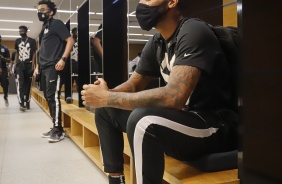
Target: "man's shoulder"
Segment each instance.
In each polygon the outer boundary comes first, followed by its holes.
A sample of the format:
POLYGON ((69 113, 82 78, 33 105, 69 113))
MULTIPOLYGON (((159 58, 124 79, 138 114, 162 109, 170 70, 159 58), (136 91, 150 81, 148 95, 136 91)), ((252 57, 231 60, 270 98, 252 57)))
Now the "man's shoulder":
POLYGON ((0 48, 5 50, 9 50, 7 46, 3 45, 1 45, 0 48))
POLYGON ((200 19, 196 18, 190 18, 188 19, 184 19, 184 21, 182 25, 180 30, 184 30, 188 29, 192 31, 194 30, 203 29, 207 28, 208 23, 207 23, 200 19))
POLYGON ((4 48, 7 49, 8 47, 4 45, 0 45, 0 48, 4 48))
POLYGON ((204 35, 210 34, 211 30, 208 23, 205 22, 200 19, 196 18, 189 18, 191 19, 186 19, 181 26, 179 32, 177 36, 178 38, 182 38, 185 35, 189 35, 189 39, 190 37, 192 40, 204 38, 206 36, 204 35))
POLYGON ((14 41, 16 42, 20 42, 21 40, 21 38, 18 38, 14 41))
POLYGON ((64 24, 62 20, 58 19, 52 19, 51 24, 51 25, 54 24, 64 24))
POLYGON ((35 42, 37 41, 33 38, 29 37, 28 38, 31 42, 35 42))

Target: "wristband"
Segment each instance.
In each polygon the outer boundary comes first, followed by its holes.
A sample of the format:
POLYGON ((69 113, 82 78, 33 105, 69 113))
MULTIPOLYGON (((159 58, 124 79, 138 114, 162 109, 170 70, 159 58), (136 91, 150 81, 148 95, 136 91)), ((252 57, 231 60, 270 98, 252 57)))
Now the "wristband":
POLYGON ((64 57, 60 58, 65 62, 66 62, 68 58, 64 57))

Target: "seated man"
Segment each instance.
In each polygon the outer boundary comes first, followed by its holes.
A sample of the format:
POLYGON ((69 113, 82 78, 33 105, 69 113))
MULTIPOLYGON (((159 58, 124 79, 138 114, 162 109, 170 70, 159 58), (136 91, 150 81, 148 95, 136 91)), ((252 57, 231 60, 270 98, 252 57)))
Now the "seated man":
POLYGON ((138 184, 161 184, 164 171, 164 158, 165 154, 180 160, 191 160, 207 154, 229 151, 236 149, 236 126, 237 114, 234 109, 236 105, 231 103, 232 93, 231 72, 217 38, 209 27, 203 22, 196 19, 183 19, 180 9, 187 0, 141 0, 136 9, 136 16, 142 29, 149 30, 153 27, 159 32, 151 38, 143 49, 139 63, 132 75, 127 81, 113 89, 108 89, 107 84, 103 79, 99 79, 93 84, 83 86, 84 90, 81 92, 84 105, 88 105, 96 108, 95 119, 99 135, 104 165, 104 171, 109 173, 109 183, 124 183, 123 168, 123 137, 122 133, 126 131, 134 159, 138 184), (166 83, 165 86, 153 89, 144 90, 153 77, 162 77, 166 83))

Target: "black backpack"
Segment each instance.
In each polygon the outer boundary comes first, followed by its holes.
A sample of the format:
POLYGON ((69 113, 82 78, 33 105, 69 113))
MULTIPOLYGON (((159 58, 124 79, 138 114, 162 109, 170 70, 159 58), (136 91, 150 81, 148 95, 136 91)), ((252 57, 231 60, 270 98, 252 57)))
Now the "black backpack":
POLYGON ((239 44, 238 31, 236 27, 228 26, 229 27, 219 26, 213 26, 209 25, 212 30, 218 39, 229 66, 231 73, 232 92, 232 96, 231 103, 235 105, 234 110, 238 111, 238 75, 239 69, 238 62, 238 56, 239 44))

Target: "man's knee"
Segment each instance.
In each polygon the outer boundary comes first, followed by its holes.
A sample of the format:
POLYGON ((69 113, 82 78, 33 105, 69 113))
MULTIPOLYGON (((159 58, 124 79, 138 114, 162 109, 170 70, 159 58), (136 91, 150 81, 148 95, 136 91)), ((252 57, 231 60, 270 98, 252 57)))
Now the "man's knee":
POLYGON ((127 123, 127 133, 130 134, 134 134, 135 129, 138 123, 142 118, 151 114, 152 114, 152 112, 151 108, 147 108, 143 107, 145 108, 138 108, 133 111, 130 115, 127 123))
POLYGON ((105 112, 104 108, 96 108, 95 111, 95 121, 96 125, 98 125, 99 126, 101 122, 101 120, 100 122, 101 118, 103 118, 105 114, 105 112))

